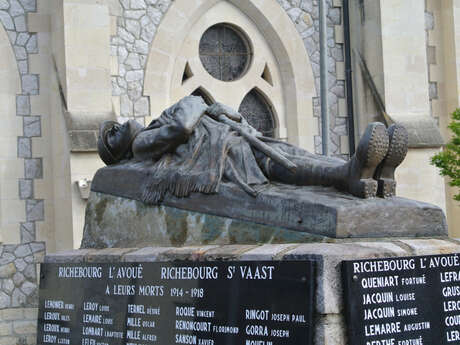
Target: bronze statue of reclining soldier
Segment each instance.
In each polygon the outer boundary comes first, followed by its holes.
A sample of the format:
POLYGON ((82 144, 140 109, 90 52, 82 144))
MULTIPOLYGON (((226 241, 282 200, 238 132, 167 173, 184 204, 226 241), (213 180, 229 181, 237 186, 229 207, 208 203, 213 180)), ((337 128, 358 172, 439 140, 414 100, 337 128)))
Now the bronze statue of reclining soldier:
POLYGON ((388 129, 381 123, 372 123, 368 125, 360 141, 355 154, 349 161, 312 154, 302 149, 281 141, 263 136, 255 129, 236 111, 225 105, 218 103, 208 106, 201 97, 188 96, 163 112, 159 118, 154 120, 145 128, 133 120, 120 124, 113 121, 107 121, 101 124, 98 144, 99 156, 108 165, 130 160, 148 163, 150 171, 148 180, 143 187, 143 201, 147 203, 158 203, 168 193, 181 197, 187 197, 191 192, 217 193, 221 181, 232 181, 253 196, 257 196, 257 186, 266 183, 271 180, 294 185, 314 185, 331 186, 361 198, 382 197, 389 197, 395 194, 394 170, 403 160, 407 152, 408 135, 404 127, 393 123, 388 129))

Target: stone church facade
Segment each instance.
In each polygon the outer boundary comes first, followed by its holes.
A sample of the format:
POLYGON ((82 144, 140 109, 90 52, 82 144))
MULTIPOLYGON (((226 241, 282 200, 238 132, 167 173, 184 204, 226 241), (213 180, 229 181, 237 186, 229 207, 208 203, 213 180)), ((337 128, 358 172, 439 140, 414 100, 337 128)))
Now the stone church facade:
MULTIPOLYGON (((133 118, 146 125, 165 108, 186 95, 201 95, 207 102, 220 101, 240 110, 252 124, 268 135, 283 139, 316 153, 322 153, 320 90, 320 21, 319 0, 0 0, 0 91, 2 124, 0 128, 0 242, 0 344, 34 344, 33 323, 37 301, 37 264, 45 252, 78 248, 82 236, 85 203, 93 174, 102 164, 96 152, 97 124, 106 119, 125 121, 133 118)), ((447 129, 450 113, 460 105, 460 26, 460 0, 326 0, 327 33, 327 111, 330 121, 329 153, 348 160, 354 143, 368 123, 373 121, 402 122, 410 132, 410 150, 406 160, 398 171, 398 195, 433 203, 446 210, 451 236, 460 237, 460 207, 452 202, 453 191, 428 161, 449 137, 447 129)))

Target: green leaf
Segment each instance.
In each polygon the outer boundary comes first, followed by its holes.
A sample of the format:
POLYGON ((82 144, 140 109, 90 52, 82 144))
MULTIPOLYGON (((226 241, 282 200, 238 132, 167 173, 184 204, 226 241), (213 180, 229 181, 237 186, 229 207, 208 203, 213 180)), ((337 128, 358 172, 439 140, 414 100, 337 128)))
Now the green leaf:
MULTIPOLYGON (((447 176, 451 179, 448 185, 455 187, 460 187, 460 110, 458 107, 452 114, 452 121, 448 127, 452 132, 453 135, 451 141, 444 147, 442 151, 431 158, 431 164, 440 169, 440 175, 447 176)), ((454 200, 460 201, 460 192, 454 196, 454 200)))

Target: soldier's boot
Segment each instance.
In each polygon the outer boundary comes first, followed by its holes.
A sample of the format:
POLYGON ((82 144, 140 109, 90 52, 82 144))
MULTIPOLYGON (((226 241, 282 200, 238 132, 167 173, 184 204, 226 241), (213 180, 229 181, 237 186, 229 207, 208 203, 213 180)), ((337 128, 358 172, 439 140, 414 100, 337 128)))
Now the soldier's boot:
POLYGON ((406 156, 408 149, 408 133, 404 126, 397 124, 392 124, 387 130, 389 138, 389 146, 387 154, 377 168, 374 177, 378 184, 377 196, 385 198, 395 196, 396 188, 396 183, 394 175, 396 169, 402 162, 406 156))
POLYGON ((374 177, 375 172, 377 167, 382 161, 387 154, 389 143, 389 139, 386 128, 382 123, 375 122, 369 124, 360 140, 355 154, 351 159, 344 167, 347 171, 339 188, 344 189, 355 196, 363 198, 371 198, 377 195, 378 184, 374 177))

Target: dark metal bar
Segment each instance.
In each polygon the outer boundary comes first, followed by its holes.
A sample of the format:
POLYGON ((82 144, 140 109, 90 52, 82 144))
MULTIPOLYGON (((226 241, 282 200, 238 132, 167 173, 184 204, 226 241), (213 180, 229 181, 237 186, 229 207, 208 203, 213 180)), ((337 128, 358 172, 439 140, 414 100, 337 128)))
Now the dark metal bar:
POLYGON ((349 18, 349 0, 343 0, 343 13, 344 35, 345 64, 345 78, 346 92, 347 112, 348 120, 347 122, 348 126, 349 146, 350 156, 354 154, 355 150, 355 141, 354 118, 353 91, 352 74, 351 51, 350 27, 349 18))

